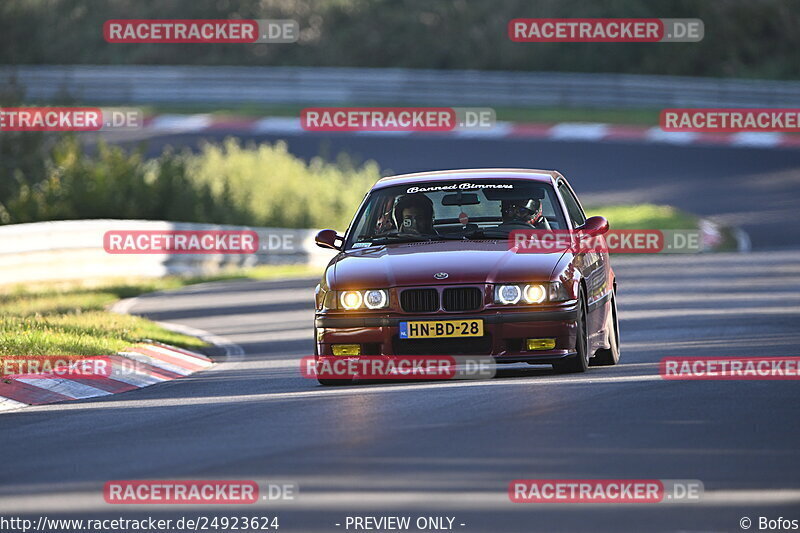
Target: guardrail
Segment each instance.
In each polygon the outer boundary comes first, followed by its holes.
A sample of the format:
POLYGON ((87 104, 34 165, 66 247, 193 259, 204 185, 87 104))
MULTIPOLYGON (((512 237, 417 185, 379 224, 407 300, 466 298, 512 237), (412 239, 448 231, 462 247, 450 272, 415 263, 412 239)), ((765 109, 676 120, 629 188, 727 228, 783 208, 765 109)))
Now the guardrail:
POLYGON ((229 268, 246 267, 267 264, 306 264, 314 266, 324 266, 336 252, 317 247, 313 242, 317 230, 301 229, 263 228, 134 220, 78 220, 46 222, 0 226, 0 285, 67 280, 89 280, 134 277, 161 277, 167 275, 196 275, 217 273, 229 268), (119 231, 224 230, 253 230, 259 235, 260 250, 253 254, 110 254, 104 250, 104 234, 111 230, 119 231))
POLYGON ((27 100, 33 102, 73 102, 105 104, 227 104, 386 105, 604 107, 800 107, 800 82, 610 74, 357 68, 158 66, 135 66, 41 65, 41 66, 0 66, 0 84, 14 82, 25 88, 27 100))

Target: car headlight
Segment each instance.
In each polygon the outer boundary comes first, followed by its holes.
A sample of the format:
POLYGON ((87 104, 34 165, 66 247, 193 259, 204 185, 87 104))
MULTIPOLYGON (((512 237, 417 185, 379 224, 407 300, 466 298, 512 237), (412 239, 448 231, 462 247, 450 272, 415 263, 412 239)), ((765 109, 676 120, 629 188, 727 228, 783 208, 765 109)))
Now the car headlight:
POLYGON ((364 301, 367 308, 372 309, 379 309, 388 307, 388 292, 385 290, 367 290, 364 294, 364 301))
POLYGON ((544 285, 538 284, 530 284, 524 286, 523 293, 523 298, 526 303, 531 304, 540 303, 544 301, 547 297, 547 291, 544 285))
POLYGON ((497 285, 495 288, 495 294, 494 303, 504 305, 513 305, 521 302, 525 304, 538 304, 547 301, 553 302, 566 301, 574 299, 570 294, 566 286, 559 281, 554 282, 523 284, 497 285))
POLYGON ((387 290, 379 289, 359 291, 354 290, 342 291, 339 292, 339 303, 341 308, 347 310, 356 310, 365 307, 372 310, 387 308, 389 305, 389 295, 387 290))
POLYGON ((520 301, 522 294, 520 287, 516 285, 501 285, 496 287, 495 292, 495 302, 505 305, 512 305, 517 303, 520 301))
POLYGON ((357 309, 361 307, 363 303, 363 297, 361 292, 357 291, 342 291, 340 294, 340 303, 343 308, 347 310, 353 310, 357 309))

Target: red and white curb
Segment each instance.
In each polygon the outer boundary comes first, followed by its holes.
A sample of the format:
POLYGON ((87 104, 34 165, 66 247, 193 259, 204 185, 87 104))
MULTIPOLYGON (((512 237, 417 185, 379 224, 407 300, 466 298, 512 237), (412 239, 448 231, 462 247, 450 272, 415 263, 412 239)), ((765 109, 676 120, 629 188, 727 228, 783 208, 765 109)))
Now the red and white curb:
MULTIPOLYGON (((653 127, 594 123, 521 123, 500 121, 490 128, 457 128, 448 132, 357 132, 356 135, 387 137, 420 136, 484 139, 543 139, 555 141, 613 141, 655 143, 678 145, 716 145, 734 147, 779 148, 800 148, 800 135, 769 132, 713 133, 701 132, 666 132, 657 126, 653 127)), ((196 114, 188 115, 166 114, 146 118, 144 123, 145 131, 153 133, 180 133, 227 132, 245 134, 303 135, 311 133, 302 129, 299 117, 265 117, 261 118, 233 117, 220 117, 209 114, 196 114)))
POLYGON ((204 355, 160 343, 149 343, 135 346, 129 350, 101 358, 109 363, 110 369, 102 375, 82 373, 80 378, 70 378, 58 377, 67 374, 62 367, 56 367, 51 373, 18 375, 10 375, 0 378, 0 411, 8 411, 31 405, 40 405, 72 400, 91 398, 126 392, 186 376, 211 367, 216 363, 204 355))

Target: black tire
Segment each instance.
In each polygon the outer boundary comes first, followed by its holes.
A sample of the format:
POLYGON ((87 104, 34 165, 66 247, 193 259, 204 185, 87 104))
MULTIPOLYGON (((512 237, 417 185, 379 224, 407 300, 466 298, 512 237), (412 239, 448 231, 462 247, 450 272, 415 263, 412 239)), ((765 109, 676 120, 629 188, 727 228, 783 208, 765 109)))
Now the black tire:
POLYGON ((620 358, 619 329, 616 301, 615 295, 612 292, 611 303, 611 313, 609 313, 606 324, 606 330, 608 334, 607 340, 609 344, 610 348, 597 350, 594 357, 591 361, 592 366, 609 366, 617 364, 620 358))
POLYGON ((577 321, 575 355, 564 361, 554 364, 553 367, 558 373, 580 373, 588 371, 589 363, 588 338, 586 313, 585 294, 582 287, 579 294, 577 313, 578 317, 577 321))

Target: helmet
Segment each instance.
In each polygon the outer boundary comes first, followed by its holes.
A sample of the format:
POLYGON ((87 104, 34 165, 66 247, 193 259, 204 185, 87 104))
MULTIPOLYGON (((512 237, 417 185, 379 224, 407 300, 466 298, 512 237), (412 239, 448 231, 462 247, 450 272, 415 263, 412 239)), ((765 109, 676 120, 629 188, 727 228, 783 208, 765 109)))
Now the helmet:
POLYGON ((408 194, 398 197, 395 203, 394 210, 394 218, 395 224, 399 232, 406 233, 413 233, 428 234, 433 233, 434 207, 432 202, 426 195, 417 193, 418 194, 408 194), (417 211, 415 213, 408 213, 407 210, 417 211))
POLYGON ((502 212, 502 218, 504 223, 524 223, 534 225, 538 223, 542 216, 542 209, 541 200, 534 198, 528 199, 523 198, 517 199, 503 200, 501 208, 502 212))

